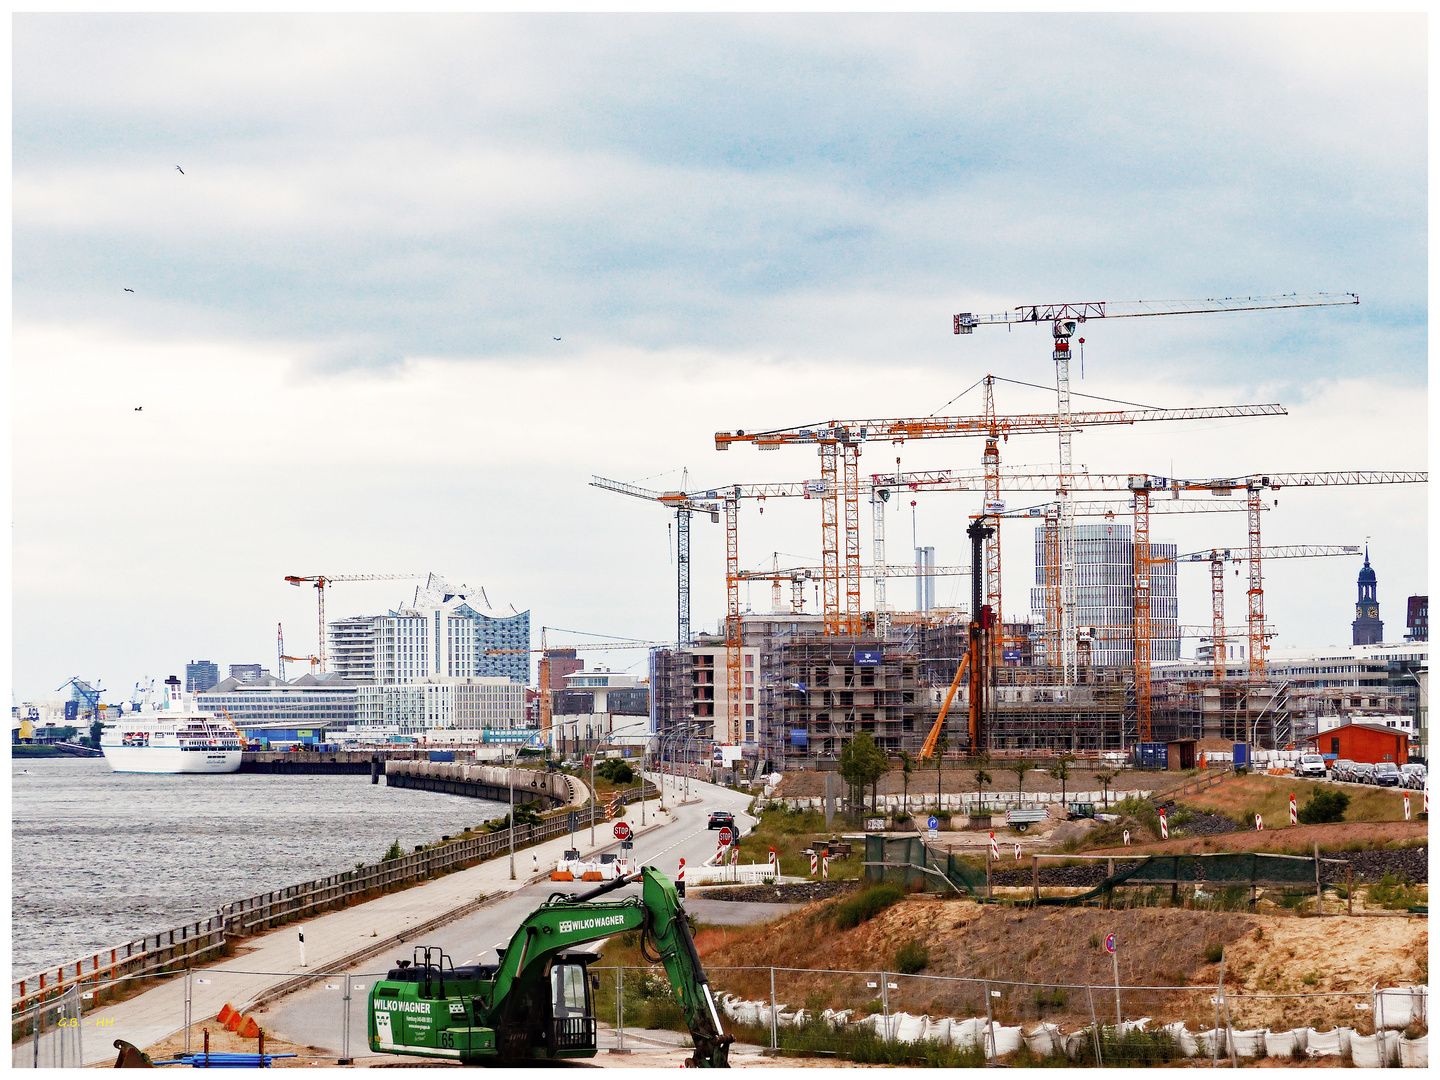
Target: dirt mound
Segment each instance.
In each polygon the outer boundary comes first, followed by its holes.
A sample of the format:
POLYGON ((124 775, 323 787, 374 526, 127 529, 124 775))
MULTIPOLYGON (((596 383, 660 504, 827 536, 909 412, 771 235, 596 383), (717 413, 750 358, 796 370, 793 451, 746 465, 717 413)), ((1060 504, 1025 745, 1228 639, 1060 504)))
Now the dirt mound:
MULTIPOLYGON (((847 932, 835 930, 829 903, 812 904, 772 924, 727 933, 722 945, 701 951, 716 987, 757 1001, 770 995, 770 967, 812 970, 778 972, 776 993, 792 1005, 878 1010, 878 972, 887 971, 889 1010, 961 1017, 985 1014, 984 986, 977 982, 948 982, 927 977, 942 976, 1032 984, 997 988, 997 1020, 1009 1024, 1046 1019, 1079 1025, 1090 1021, 1087 993, 1064 987, 1105 987, 1113 982, 1111 959, 1102 946, 1107 933, 1117 934, 1120 982, 1127 987, 1190 987, 1194 990, 1126 990, 1125 1009, 1130 1014, 1206 1026, 1219 965, 1207 959, 1217 945, 1226 948, 1226 982, 1238 993, 1300 993, 1424 982, 1427 969, 1428 929, 1424 919, 1300 918, 1162 908, 1117 909, 1067 908, 1032 911, 916 897, 901 902, 847 932), (922 978, 897 975, 897 950, 913 941, 929 951, 922 978)), ((1317 1016, 1353 1024, 1357 1016, 1350 999, 1278 999, 1246 1005, 1245 1025, 1312 1023, 1317 1016)))

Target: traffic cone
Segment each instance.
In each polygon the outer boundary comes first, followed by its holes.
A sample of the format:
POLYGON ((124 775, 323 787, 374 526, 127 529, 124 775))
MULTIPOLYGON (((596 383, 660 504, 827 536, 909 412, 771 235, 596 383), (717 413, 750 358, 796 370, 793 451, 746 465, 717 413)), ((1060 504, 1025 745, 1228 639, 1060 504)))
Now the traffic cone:
POLYGON ((228 1001, 222 1008, 216 1018, 217 1022, 225 1025, 235 1013, 228 1001))
POLYGON ((245 1017, 240 1013, 232 1010, 230 1017, 225 1023, 226 1029, 232 1032, 237 1032, 245 1017))
POLYGON ((247 1015, 239 1026, 237 1033, 239 1037, 248 1039, 253 1038, 258 1038, 260 1034, 260 1029, 254 1018, 247 1015))

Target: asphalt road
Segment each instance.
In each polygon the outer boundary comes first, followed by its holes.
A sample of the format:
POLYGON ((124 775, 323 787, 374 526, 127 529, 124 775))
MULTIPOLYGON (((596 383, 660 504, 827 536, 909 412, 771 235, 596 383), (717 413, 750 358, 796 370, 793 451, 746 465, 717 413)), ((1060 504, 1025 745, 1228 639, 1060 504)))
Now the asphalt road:
MULTIPOLYGON (((540 866, 527 851, 516 852, 516 873, 538 880, 426 935, 423 941, 397 941, 392 955, 364 963, 337 977, 324 979, 255 1013, 264 1028, 286 1040, 336 1054, 342 1052, 345 974, 350 976, 351 1055, 366 1053, 366 1001, 371 984, 399 959, 410 959, 415 945, 441 946, 456 966, 496 962, 496 945, 505 945, 523 918, 556 892, 571 893, 590 890, 595 882, 553 883, 548 880, 549 866, 540 866)), ((743 836, 754 828, 755 820, 744 813, 750 796, 691 780, 691 802, 676 806, 668 782, 666 792, 670 823, 637 836, 629 855, 633 864, 654 865, 673 880, 681 857, 693 868, 715 854, 717 834, 706 827, 710 811, 720 809, 733 811, 743 836)), ((785 908, 781 905, 753 905, 696 899, 690 910, 699 921, 737 923, 772 917, 785 908)), ((577 833, 577 846, 585 856, 595 851, 620 851, 611 833, 612 824, 601 821, 596 823, 596 847, 590 847, 588 824, 577 833)), ((605 896, 604 900, 639 894, 640 886, 634 883, 605 896)), ((639 807, 627 809, 627 818, 639 825, 639 807)), ((647 818, 653 825, 655 802, 647 807, 647 818)))

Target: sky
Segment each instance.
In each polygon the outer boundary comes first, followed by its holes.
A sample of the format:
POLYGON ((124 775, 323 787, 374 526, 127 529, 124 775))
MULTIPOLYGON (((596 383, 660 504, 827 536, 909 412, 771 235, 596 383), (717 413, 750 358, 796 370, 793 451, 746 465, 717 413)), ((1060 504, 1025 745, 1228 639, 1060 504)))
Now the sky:
MULTIPOLYGON (((1421 470, 1427 463, 1427 24, 1424 16, 657 16, 24 14, 13 17, 12 328, 12 687, 16 701, 49 696, 72 675, 100 683, 114 701, 196 659, 275 666, 277 623, 292 655, 315 650, 315 590, 286 585, 285 574, 437 574, 484 589, 497 614, 527 609, 553 645, 612 638, 674 639, 673 517, 660 507, 588 486, 593 474, 658 488, 809 479, 820 472, 813 448, 714 450, 715 431, 982 410, 975 381, 994 373, 1001 413, 1053 409, 1055 370, 1044 326, 951 334, 952 315, 1039 303, 1353 291, 1359 306, 1088 322, 1075 407, 1282 403, 1286 417, 1089 430, 1074 437, 1077 465, 1187 477, 1324 469, 1421 470)), ((1403 636, 1405 597, 1427 591, 1426 485, 1281 491, 1264 519, 1265 544, 1369 543, 1388 641, 1403 636)), ((1280 648, 1348 644, 1358 559, 1267 563, 1266 606, 1280 648)), ((818 504, 799 500, 741 509, 741 567, 819 563, 818 504)), ((927 494, 891 511, 887 542, 897 562, 917 539, 945 566, 969 562, 964 530, 976 496, 927 494)), ((724 529, 694 519, 692 624, 712 630, 724 614, 724 529)), ((861 472, 980 466, 976 439, 866 446, 861 472)), ((1155 522, 1151 536, 1191 550, 1245 544, 1244 514, 1191 514, 1155 522)), ((1031 524, 1002 529, 1006 616, 1027 611, 1034 574, 1031 524)), ((414 582, 337 583, 327 595, 328 617, 380 613, 409 599, 414 582)), ((1181 622, 1209 620, 1208 573, 1181 567, 1181 622)), ((1026 435, 1001 447, 1005 465, 1055 463, 1054 437, 1026 435)), ((643 651, 588 655, 595 662, 643 671, 643 651)), ((1229 621, 1244 621, 1244 577, 1230 578, 1229 621)), ((968 598, 966 578, 940 583, 941 604, 968 598)), ((741 602, 768 611, 768 589, 755 584, 741 602)), ((891 582, 893 606, 914 584, 891 582)))

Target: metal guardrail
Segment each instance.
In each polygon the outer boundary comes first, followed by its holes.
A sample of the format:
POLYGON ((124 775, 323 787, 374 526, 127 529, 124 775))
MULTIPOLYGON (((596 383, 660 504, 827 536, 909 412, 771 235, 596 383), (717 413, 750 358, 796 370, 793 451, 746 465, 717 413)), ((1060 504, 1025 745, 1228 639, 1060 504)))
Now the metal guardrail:
POLYGON ((180 962, 207 956, 223 947, 225 939, 223 919, 215 917, 190 923, 106 950, 12 981, 12 1015, 20 1014, 79 985, 113 981, 123 977, 143 977, 164 972, 180 962))

